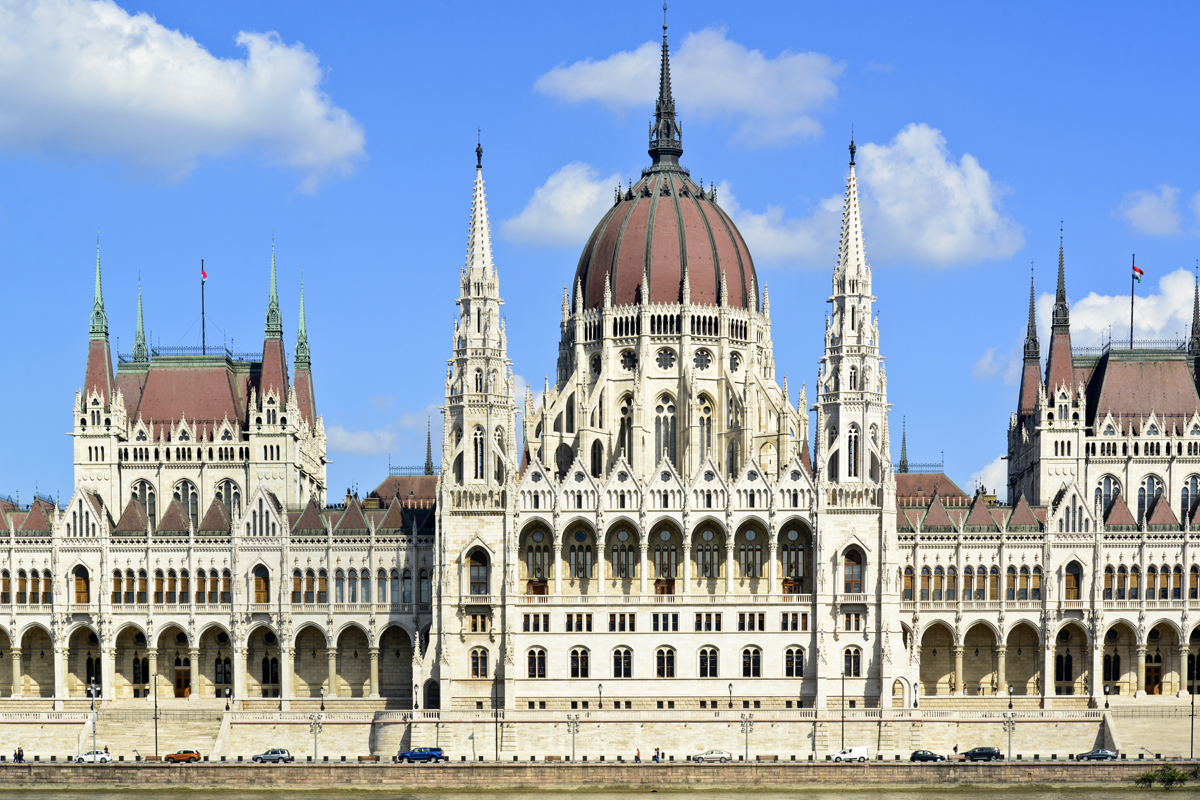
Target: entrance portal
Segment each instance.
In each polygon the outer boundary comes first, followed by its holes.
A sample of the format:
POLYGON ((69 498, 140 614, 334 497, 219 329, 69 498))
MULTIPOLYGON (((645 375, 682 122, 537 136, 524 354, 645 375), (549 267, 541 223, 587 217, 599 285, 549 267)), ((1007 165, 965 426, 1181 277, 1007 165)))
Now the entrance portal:
POLYGON ((177 698, 189 698, 191 690, 191 679, 190 658, 182 658, 176 657, 175 662, 175 672, 174 695, 177 698))

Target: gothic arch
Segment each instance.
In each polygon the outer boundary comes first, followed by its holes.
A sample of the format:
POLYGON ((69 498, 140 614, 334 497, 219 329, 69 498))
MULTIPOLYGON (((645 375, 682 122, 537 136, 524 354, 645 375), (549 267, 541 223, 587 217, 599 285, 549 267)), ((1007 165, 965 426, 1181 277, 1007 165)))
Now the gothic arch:
POLYGON ((371 647, 376 646, 376 640, 374 635, 368 627, 355 620, 349 620, 342 624, 333 631, 332 638, 333 642, 338 642, 343 634, 350 629, 356 629, 362 632, 371 647))
POLYGON ((325 645, 327 650, 330 646, 330 640, 328 635, 324 629, 319 625, 313 622, 306 622, 298 627, 294 632, 291 646, 296 647, 304 630, 308 629, 312 629, 318 632, 325 645))

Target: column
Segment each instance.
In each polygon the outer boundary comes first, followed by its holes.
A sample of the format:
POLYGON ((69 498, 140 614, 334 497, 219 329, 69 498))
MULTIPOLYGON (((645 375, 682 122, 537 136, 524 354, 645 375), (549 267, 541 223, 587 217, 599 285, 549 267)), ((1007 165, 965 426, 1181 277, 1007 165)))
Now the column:
POLYGON ((107 700, 115 700, 115 648, 101 645, 100 650, 101 670, 101 680, 102 684, 101 697, 107 700))
POLYGON ((772 533, 772 537, 769 543, 769 568, 768 572, 769 580, 769 586, 767 594, 777 594, 781 591, 778 582, 778 575, 777 552, 778 546, 777 537, 772 533))
POLYGON ((598 579, 598 588, 597 593, 601 596, 606 595, 606 585, 608 577, 605 573, 606 571, 606 560, 607 556, 605 546, 602 538, 603 534, 597 535, 596 562, 596 567, 598 579))
POLYGON ((370 669, 370 698, 379 698, 379 663, 380 651, 378 647, 369 647, 370 669))
POLYGON ((691 556, 690 538, 686 533, 685 535, 682 552, 683 564, 683 584, 681 594, 687 595, 690 594, 690 585, 692 573, 691 556))
POLYGON ((725 554, 726 594, 729 595, 733 594, 734 588, 734 548, 733 535, 726 531, 725 554))
POLYGON ((200 652, 199 648, 190 648, 188 652, 190 665, 190 679, 189 700, 194 701, 198 699, 200 660, 200 652))
POLYGON ((52 648, 52 663, 54 674, 54 696, 55 710, 61 710, 63 700, 67 699, 65 684, 68 648, 55 644, 52 648))
POLYGON ((952 650, 954 661, 954 696, 962 696, 965 691, 965 684, 963 668, 963 658, 964 646, 954 646, 952 650))
POLYGON ((1137 661, 1136 684, 1137 688, 1135 696, 1140 698, 1145 696, 1145 678, 1146 646, 1140 643, 1137 647, 1137 661))
POLYGON ((1092 653, 1091 664, 1089 677, 1090 695, 1096 702, 1097 709, 1103 701, 1104 694, 1103 683, 1102 679, 1103 675, 1102 667, 1103 649, 1099 646, 1093 645, 1091 649, 1092 653))
POLYGON ((326 694, 326 698, 334 698, 337 696, 336 687, 337 650, 336 647, 329 647, 326 651, 328 670, 328 686, 326 694))
POLYGON ((554 591, 555 595, 562 595, 562 567, 561 558, 562 546, 561 539, 556 537, 554 544, 554 591))
POLYGON ((1188 646, 1185 644, 1179 646, 1177 651, 1178 659, 1177 697, 1181 698, 1185 698, 1189 696, 1186 683, 1187 667, 1188 646))
MULTIPOLYGON (((639 568, 640 592, 643 596, 647 594, 648 576, 648 559, 649 545, 648 538, 644 538, 640 543, 640 561, 639 568)), ((648 537, 648 533, 643 535, 648 537)))
POLYGON ((21 697, 23 693, 21 660, 22 652, 19 648, 14 648, 10 650, 12 676, 11 697, 21 697))
POLYGON ((281 639, 280 650, 280 685, 281 710, 289 710, 292 696, 294 661, 294 648, 283 644, 281 639))
POLYGON ((244 698, 246 679, 246 651, 240 647, 234 647, 232 650, 233 683, 230 701, 236 701, 244 698))
POLYGON ((146 650, 149 666, 149 688, 150 692, 148 699, 152 701, 158 694, 158 680, 159 676, 157 659, 158 653, 156 648, 149 648, 146 650))
POLYGON ((997 672, 998 694, 1004 696, 1008 694, 1008 686, 1006 678, 1006 646, 1001 645, 995 648, 997 663, 997 672))

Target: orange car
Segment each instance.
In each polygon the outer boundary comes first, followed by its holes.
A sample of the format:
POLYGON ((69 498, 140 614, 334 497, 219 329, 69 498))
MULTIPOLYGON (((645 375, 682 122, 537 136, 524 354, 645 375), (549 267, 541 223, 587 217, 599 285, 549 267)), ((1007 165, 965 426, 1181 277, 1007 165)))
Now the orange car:
POLYGON ((201 760, 201 756, 197 750, 184 749, 164 756, 164 761, 175 763, 194 763, 201 760))

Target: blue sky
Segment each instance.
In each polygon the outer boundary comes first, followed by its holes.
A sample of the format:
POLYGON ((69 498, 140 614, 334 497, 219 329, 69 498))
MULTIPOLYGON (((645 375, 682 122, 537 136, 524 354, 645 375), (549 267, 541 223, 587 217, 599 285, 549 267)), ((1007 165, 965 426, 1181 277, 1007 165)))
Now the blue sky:
MULTIPOLYGON (((371 489, 393 464, 422 463, 426 420, 440 403, 467 232, 477 126, 483 129, 485 175, 514 370, 536 388, 555 363, 561 288, 571 280, 582 243, 621 183, 647 165, 646 133, 655 87, 662 7, 654 2, 488 4, 124 2, 0 0, 0 270, 6 286, 0 333, 8 344, 0 493, 70 492, 69 403, 83 379, 96 231, 100 231, 109 326, 122 352, 131 349, 139 274, 148 328, 161 345, 199 344, 198 264, 205 258, 209 339, 253 351, 261 346, 272 230, 276 238, 288 352, 294 345, 299 279, 304 274, 318 407, 330 433, 330 487, 371 489)), ((1190 324, 1191 272, 1200 251, 1200 177, 1195 146, 1198 7, 1188 4, 837 4, 675 2, 670 10, 675 89, 692 176, 720 184, 719 199, 739 222, 771 293, 777 366, 795 391, 816 374, 852 124, 857 136, 868 257, 874 268, 898 459, 900 417, 907 419, 911 460, 945 460, 947 472, 968 489, 979 474, 990 486, 1004 482, 1000 456, 1013 407, 1032 260, 1045 327, 1062 219, 1076 345, 1128 334, 1129 257, 1148 273, 1139 290, 1137 335, 1170 339, 1190 324)))

